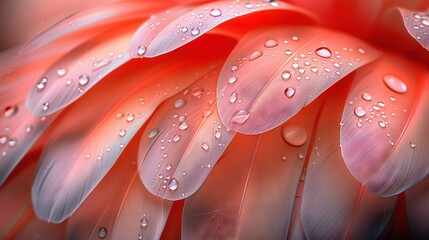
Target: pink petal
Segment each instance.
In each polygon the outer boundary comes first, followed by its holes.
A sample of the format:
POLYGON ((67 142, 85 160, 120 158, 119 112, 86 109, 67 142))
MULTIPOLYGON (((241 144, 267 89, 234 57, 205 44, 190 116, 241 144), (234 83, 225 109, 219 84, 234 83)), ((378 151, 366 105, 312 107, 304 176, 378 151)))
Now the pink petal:
POLYGON ((351 37, 324 29, 319 29, 303 27, 295 28, 276 27, 270 28, 265 28, 254 31, 243 37, 231 54, 224 66, 218 84, 218 107, 222 121, 229 128, 247 134, 257 134, 271 129, 281 124, 294 115, 328 88, 350 72, 373 60, 378 53, 366 44, 351 37))
POLYGON ((399 8, 399 10, 403 18, 404 23, 407 30, 411 36, 425 48, 429 51, 429 16, 427 12, 416 12, 404 9, 399 8))
POLYGON ((32 112, 38 116, 44 116, 57 111, 73 102, 97 83, 105 76, 129 60, 129 57, 126 51, 129 42, 135 28, 129 27, 127 29, 111 30, 108 32, 114 36, 106 40, 103 34, 100 35, 72 51, 63 58, 57 62, 39 79, 31 90, 27 98, 26 105, 32 112))
POLYGON ((346 164, 355 178, 365 185, 368 189, 378 195, 387 196, 397 194, 407 189, 428 175, 429 171, 429 160, 426 153, 429 147, 427 121, 429 114, 426 104, 429 100, 429 85, 426 72, 411 63, 394 56, 386 55, 383 59, 357 72, 356 80, 348 97, 349 102, 345 105, 342 121, 344 125, 341 130, 342 153, 346 164))
MULTIPOLYGON (((249 136, 237 134, 227 149, 225 154, 202 186, 196 193, 185 200, 185 206, 183 214, 182 237, 187 238, 246 239, 285 239, 288 233, 292 212, 298 186, 305 161, 305 155, 310 145, 310 140, 300 141, 301 146, 297 147, 289 144, 283 139, 282 134, 283 129, 279 127, 258 136, 249 136)), ((320 104, 313 104, 283 126, 288 129, 299 128, 310 137, 320 104)), ((293 143, 297 143, 294 138, 286 138, 293 143)))
POLYGON ((141 140, 139 156, 139 168, 140 176, 147 189, 155 195, 171 200, 177 200, 187 197, 192 194, 199 188, 211 171, 236 132, 227 130, 220 121, 216 106, 216 85, 220 67, 214 70, 205 75, 201 75, 200 79, 172 98, 162 104, 157 110, 146 128, 141 140))
POLYGON ((275 10, 294 11, 309 15, 306 11, 288 4, 281 2, 271 2, 256 0, 250 0, 245 2, 233 1, 217 1, 198 6, 191 10, 190 7, 186 8, 182 8, 172 9, 158 15, 153 16, 146 22, 142 25, 135 35, 131 44, 130 53, 132 57, 154 57, 169 52, 178 48, 199 37, 210 30, 223 23, 232 19, 255 12, 270 10, 275 10))
POLYGON ((406 192, 406 206, 409 226, 412 233, 414 239, 425 239, 429 234, 429 230, 427 224, 429 213, 429 179, 427 178, 406 192))
POLYGON ((141 235, 148 239, 159 239, 171 208, 172 202, 155 197, 144 188, 138 176, 136 165, 136 158, 138 146, 137 141, 133 141, 112 169, 88 197, 75 213, 71 216, 68 224, 67 235, 67 239, 90 239, 99 238, 105 233, 107 239, 136 239, 141 235))
POLYGON ((192 45, 174 54, 149 61, 144 60, 131 62, 111 74, 92 91, 67 109, 57 124, 44 153, 38 173, 33 188, 33 203, 39 217, 50 221, 59 222, 71 215, 109 170, 132 138, 161 102, 180 91, 200 77, 196 73, 202 74, 211 70, 212 65, 219 65, 225 54, 231 47, 232 43, 223 37, 213 36, 205 39, 204 44, 223 40, 226 44, 218 47, 214 53, 210 54, 199 52, 189 51, 192 45), (189 59, 199 59, 199 62, 190 61, 189 59), (171 81, 179 78, 181 81, 171 81), (192 68, 188 67, 192 62, 192 68))
POLYGON ((339 147, 340 133, 340 124, 343 104, 347 97, 348 87, 343 85, 329 90, 331 97, 325 103, 320 115, 312 151, 310 156, 303 195, 302 210, 302 222, 305 234, 308 239, 378 239, 389 222, 396 205, 396 196, 387 198, 376 196, 367 189, 351 175, 343 161, 339 147))

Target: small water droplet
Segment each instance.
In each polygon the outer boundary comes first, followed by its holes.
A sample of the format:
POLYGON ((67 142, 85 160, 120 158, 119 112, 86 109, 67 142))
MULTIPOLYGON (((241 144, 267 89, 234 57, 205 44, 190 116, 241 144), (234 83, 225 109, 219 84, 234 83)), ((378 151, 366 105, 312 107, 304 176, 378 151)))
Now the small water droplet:
POLYGON ((10 138, 8 142, 8 143, 10 147, 14 147, 16 145, 17 141, 17 139, 15 138, 10 138))
POLYGON ((138 233, 138 240, 142 240, 143 238, 143 234, 142 233, 138 233))
POLYGON ((249 111, 242 109, 234 113, 231 119, 231 122, 239 125, 243 124, 247 121, 250 116, 250 115, 249 111))
POLYGON ((234 65, 231 67, 231 71, 234 72, 237 70, 238 70, 238 66, 234 65))
POLYGON ((294 41, 296 41, 300 39, 296 36, 292 36, 291 39, 294 41))
POLYGON ((249 9, 253 7, 254 6, 250 3, 247 3, 243 6, 246 6, 244 7, 249 9))
POLYGON ((132 122, 135 118, 134 114, 130 114, 132 113, 128 114, 126 119, 128 122, 132 122))
POLYGON ((120 137, 124 137, 126 134, 126 130, 124 129, 120 129, 119 134, 120 137))
POLYGON ((79 85, 84 86, 90 81, 90 79, 88 75, 81 75, 80 77, 79 75, 78 82, 79 80, 79 85))
POLYGON ((409 144, 410 142, 410 147, 414 149, 416 147, 416 143, 410 141, 409 144))
POLYGON ((284 54, 285 53, 287 55, 291 55, 292 53, 292 51, 290 50, 285 50, 284 54))
POLYGON ((201 146, 203 150, 208 151, 209 147, 210 146, 206 143, 203 143, 201 146))
POLYGON ((230 96, 229 100, 231 104, 232 103, 235 103, 238 97, 238 96, 237 92, 233 92, 230 96))
POLYGON ((120 119, 124 117, 125 115, 122 113, 117 113, 115 116, 116 119, 120 119))
POLYGON ((298 156, 299 159, 304 159, 304 155, 301 153, 299 153, 298 156))
POLYGON ((175 135, 174 136, 172 139, 174 142, 178 142, 181 138, 181 135, 177 134, 175 135))
POLYGON ((328 58, 331 57, 331 52, 328 48, 324 47, 320 47, 322 48, 319 48, 315 51, 317 55, 324 58, 328 58))
POLYGON ((137 48, 137 52, 138 56, 142 56, 146 53, 146 49, 147 50, 145 46, 142 45, 137 48))
POLYGON ((372 96, 368 93, 363 93, 362 95, 362 99, 364 99, 366 101, 371 101, 372 100, 372 96))
POLYGON ((185 26, 184 25, 181 29, 182 34, 183 33, 186 33, 188 30, 189 29, 185 26))
POLYGON ((236 82, 237 81, 237 77, 235 76, 231 76, 229 79, 229 83, 232 84, 236 82))
POLYGON ((179 99, 175 101, 174 106, 175 108, 179 108, 183 107, 186 103, 187 102, 183 99, 179 99))
POLYGON ((366 112, 364 108, 359 106, 360 107, 356 107, 354 110, 355 115, 358 117, 362 117, 366 115, 366 112))
POLYGON ((98 233, 98 237, 102 239, 103 239, 107 236, 108 232, 106 228, 105 227, 101 227, 100 229, 99 227, 98 233))
POLYGON ((57 76, 60 77, 64 77, 62 76, 66 75, 67 71, 65 68, 61 67, 57 69, 57 76))
POLYGON ((171 170, 172 166, 171 164, 167 164, 166 167, 167 172, 168 171, 171 170))
POLYGON ((263 54, 261 51, 257 50, 252 53, 251 54, 249 57, 249 61, 252 61, 262 56, 263 54))
POLYGON ((179 182, 174 178, 172 178, 169 183, 168 186, 169 189, 173 191, 177 190, 179 186, 179 182))
POLYGON ((383 121, 379 121, 378 124, 381 128, 385 128, 386 127, 386 123, 383 121))
POLYGON ((8 141, 8 137, 9 139, 8 135, 0 135, 0 145, 3 145, 7 143, 8 141))
POLYGON ((287 70, 285 70, 284 72, 283 70, 281 77, 282 75, 283 80, 288 80, 291 76, 291 72, 287 70))
POLYGON ((218 140, 221 136, 221 133, 219 131, 215 131, 215 136, 218 140))
POLYGON ((407 88, 406 84, 396 77, 391 75, 385 75, 383 79, 386 86, 390 88, 393 91, 399 93, 405 93, 407 89, 407 88))
POLYGON ((189 126, 186 122, 181 122, 178 126, 179 129, 182 130, 186 130, 189 126))
POLYGON ((264 46, 268 48, 272 48, 278 46, 278 42, 274 39, 269 39, 265 42, 264 46))
POLYGON ((25 130, 27 132, 25 133, 29 133, 33 130, 33 126, 29 125, 28 125, 25 130))
POLYGON ((6 107, 4 111, 4 115, 6 118, 10 118, 14 116, 18 113, 18 107, 16 106, 10 106, 6 107))
POLYGON ((202 96, 204 92, 204 88, 198 87, 196 88, 192 91, 192 96, 196 97, 197 98, 203 97, 202 96))
POLYGON ((306 130, 302 127, 298 125, 287 125, 282 128, 282 136, 285 141, 289 144, 296 147, 301 146, 306 142, 307 138, 307 134, 306 130))
POLYGON ((296 91, 295 88, 291 87, 288 87, 284 92, 285 95, 289 98, 293 97, 294 96, 296 91))
POLYGON ((421 24, 426 25, 424 26, 429 26, 429 20, 425 18, 421 20, 421 24))
POLYGON ((195 36, 199 34, 200 33, 200 29, 197 27, 195 27, 191 29, 191 35, 195 36))
POLYGON ((143 227, 147 227, 149 222, 148 223, 148 219, 144 218, 143 217, 140 221, 140 226, 143 227))
POLYGON ((44 90, 47 84, 48 80, 46 77, 43 77, 38 83, 36 86, 37 90, 40 91, 44 90))
POLYGON ((50 103, 47 102, 43 103, 42 109, 43 111, 47 111, 49 108, 49 104, 50 103))
POLYGON ((111 62, 111 60, 107 58, 103 59, 99 61, 93 63, 93 67, 92 70, 94 71, 102 68, 110 64, 111 62))
POLYGON ((218 17, 221 16, 222 13, 220 9, 218 8, 212 8, 210 11, 210 15, 214 17, 218 17))

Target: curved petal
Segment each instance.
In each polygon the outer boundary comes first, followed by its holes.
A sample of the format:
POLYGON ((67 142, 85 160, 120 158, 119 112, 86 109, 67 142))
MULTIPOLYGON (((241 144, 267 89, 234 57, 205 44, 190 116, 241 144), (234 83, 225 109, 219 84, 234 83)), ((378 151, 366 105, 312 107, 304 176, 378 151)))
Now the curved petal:
POLYGON ((177 200, 187 197, 192 194, 199 188, 211 171, 236 132, 226 130, 220 121, 215 102, 216 96, 216 85, 220 67, 204 75, 201 76, 199 80, 162 104, 154 114, 145 131, 141 140, 139 155, 139 170, 140 176, 147 189, 152 193, 157 196, 171 200, 177 200))
POLYGON ((366 44, 351 37, 324 29, 320 29, 305 27, 288 28, 284 27, 268 27, 251 32, 240 41, 227 60, 222 71, 218 85, 218 107, 222 121, 226 126, 236 131, 248 134, 257 134, 271 129, 281 124, 294 115, 328 88, 350 72, 371 61, 377 56, 376 51, 366 44))
POLYGON ((426 124, 429 112, 426 104, 429 100, 429 91, 428 74, 420 67, 395 56, 387 55, 382 59, 357 72, 356 79, 348 98, 350 102, 344 106, 341 133, 342 154, 346 164, 353 175, 371 191, 379 195, 388 196, 397 194, 407 189, 428 175, 429 171, 429 160, 426 155, 429 144, 427 137, 429 133, 426 124))
POLYGON ((220 59, 225 59, 225 53, 230 49, 233 42, 219 36, 208 36, 198 43, 205 45, 222 40, 226 45, 219 46, 211 55, 200 51, 189 51, 189 47, 195 49, 192 45, 172 55, 149 61, 142 60, 131 62, 113 73, 94 90, 67 109, 61 117, 44 153, 38 173, 33 188, 33 203, 39 217, 54 222, 59 222, 72 214, 112 166, 127 144, 161 102, 180 91, 199 78, 198 73, 202 74, 211 71, 213 65, 219 65, 220 59), (126 76, 128 81, 119 81, 126 76), (197 63, 193 59, 200 59, 197 63), (182 81, 173 81, 180 78, 182 81), (187 67, 192 64, 192 68, 187 67))
POLYGON ((192 10, 189 8, 179 8, 168 10, 166 12, 153 16, 140 27, 133 38, 130 50, 131 57, 154 57, 171 51, 178 48, 199 37, 208 31, 225 22, 232 19, 255 12, 270 10, 279 10, 299 12, 311 16, 306 11, 283 2, 252 0, 244 2, 228 0, 230 1, 217 1, 198 6, 192 10))
POLYGON ((429 51, 429 16, 427 12, 416 12, 404 9, 399 8, 399 10, 402 15, 405 27, 411 36, 425 48, 429 51))

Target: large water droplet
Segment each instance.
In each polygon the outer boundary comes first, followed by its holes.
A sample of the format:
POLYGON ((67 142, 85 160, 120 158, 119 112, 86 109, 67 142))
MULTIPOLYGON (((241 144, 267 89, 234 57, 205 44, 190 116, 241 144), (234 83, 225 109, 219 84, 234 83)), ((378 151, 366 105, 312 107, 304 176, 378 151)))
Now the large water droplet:
POLYGON ((183 99, 179 99, 175 101, 174 106, 175 108, 179 108, 183 107, 186 103, 187 102, 183 99))
POLYGON ((221 133, 219 131, 215 131, 215 136, 218 140, 221 136, 221 133))
POLYGON ((283 70, 281 77, 282 75, 283 80, 287 80, 290 79, 291 75, 291 72, 287 70, 285 70, 284 72, 283 70))
POLYGON ((302 127, 298 125, 287 125, 282 128, 282 136, 285 141, 289 144, 296 147, 301 146, 306 142, 307 138, 307 134, 306 130, 302 127))
POLYGON ((264 46, 268 48, 276 47, 278 44, 278 42, 274 39, 269 39, 265 42, 264 46))
POLYGON ((146 53, 146 49, 147 50, 145 46, 142 45, 137 48, 137 52, 138 56, 142 56, 146 53))
POLYGON ((421 24, 427 26, 429 26, 429 20, 425 18, 421 20, 421 24))
POLYGON ((174 178, 172 178, 169 183, 168 186, 169 189, 173 191, 177 190, 179 186, 179 182, 174 178))
POLYGON ((252 53, 251 54, 249 57, 249 61, 252 61, 262 56, 263 53, 261 51, 257 50, 252 53))
POLYGON ((232 103, 235 103, 238 97, 238 96, 237 92, 233 92, 230 96, 229 100, 231 104, 232 103))
POLYGON ((366 115, 366 112, 364 108, 359 106, 360 107, 356 107, 354 110, 355 115, 359 117, 362 117, 366 115))
POLYGON ((250 115, 249 111, 242 109, 234 113, 231 119, 231 122, 237 124, 243 124, 247 121, 250 116, 250 115))
POLYGON ((144 218, 143 217, 140 221, 140 226, 143 227, 147 227, 149 222, 148 223, 148 219, 144 218))
POLYGON ((210 11, 210 15, 214 17, 218 17, 221 16, 222 13, 220 9, 218 8, 212 8, 210 11))
POLYGON ((386 123, 383 121, 379 121, 378 124, 380 127, 385 128, 386 127, 386 123))
POLYGON ((102 239, 104 239, 106 237, 108 232, 106 228, 105 227, 101 227, 100 229, 99 227, 98 233, 98 237, 102 239))
POLYGON ((191 29, 191 35, 195 36, 199 34, 200 33, 200 29, 197 27, 195 27, 191 29))
POLYGON ((208 143, 203 143, 201 146, 203 150, 208 151, 209 150, 209 146, 208 143))
POLYGON ((406 84, 396 77, 391 75, 385 75, 383 79, 386 86, 390 88, 393 91, 399 93, 405 93, 407 89, 407 88, 406 84))
POLYGON ((331 52, 328 48, 324 47, 320 47, 322 48, 318 48, 316 51, 316 54, 321 57, 326 58, 332 57, 331 56, 331 52))
POLYGON ((46 77, 43 77, 38 83, 36 86, 37 90, 40 91, 44 90, 47 84, 48 80, 46 77))
POLYGON ((4 111, 4 115, 6 118, 10 118, 16 115, 18 111, 18 107, 16 106, 10 106, 6 107, 4 111))
POLYGON ((78 81, 79 81, 79 85, 83 86, 87 85, 90 80, 89 76, 84 74, 84 75, 79 76, 78 81))
POLYGON ((192 91, 192 96, 196 97, 197 98, 203 97, 202 96, 204 92, 204 88, 198 87, 196 88, 192 91))
MULTIPOLYGON (((166 167, 167 172, 168 171, 171 170, 172 166, 171 164, 167 164, 166 167)), ((165 155, 165 157, 166 157, 166 156, 165 155)))
POLYGON ((284 92, 285 96, 288 96, 286 97, 290 98, 294 96, 296 91, 295 88, 291 87, 288 87, 284 92))

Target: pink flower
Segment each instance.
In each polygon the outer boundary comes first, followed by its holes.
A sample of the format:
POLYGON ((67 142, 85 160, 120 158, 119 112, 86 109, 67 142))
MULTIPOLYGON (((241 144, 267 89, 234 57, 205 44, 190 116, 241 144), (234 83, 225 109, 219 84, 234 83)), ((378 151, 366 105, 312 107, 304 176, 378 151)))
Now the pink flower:
MULTIPOLYGON (((331 239, 424 238, 429 235, 426 223, 429 217, 428 172, 429 129, 427 125, 429 89, 428 75, 429 18, 427 1, 319 1, 309 0, 269 1, 125 1, 103 5, 73 14, 43 31, 22 46, 5 51, 0 56, 0 96, 3 115, 0 120, 0 238, 49 238, 176 239, 228 238, 249 239, 331 239)), ((16 35, 11 38, 18 43, 26 35, 16 35)))

